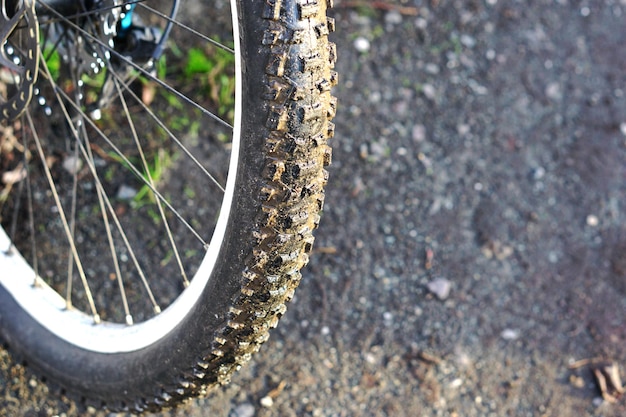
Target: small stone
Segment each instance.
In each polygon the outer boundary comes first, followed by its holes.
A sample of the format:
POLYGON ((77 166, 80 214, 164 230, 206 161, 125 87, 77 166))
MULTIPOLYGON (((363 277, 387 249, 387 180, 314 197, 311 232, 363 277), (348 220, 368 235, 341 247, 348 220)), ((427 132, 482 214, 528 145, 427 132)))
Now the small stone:
POLYGON ((593 227, 598 226, 599 222, 599 221, 598 217, 592 214, 591 214, 587 216, 586 221, 587 225, 593 227))
POLYGON ((419 17, 415 20, 415 24, 416 28, 423 30, 427 28, 428 24, 428 22, 425 18, 421 17, 419 17))
POLYGON ((369 51, 370 49, 370 41, 364 37, 360 36, 355 39, 353 44, 355 49, 359 52, 361 53, 365 53, 369 51))
POLYGON ((424 67, 424 69, 427 73, 435 75, 439 73, 440 71, 439 67, 437 64, 433 63, 427 63, 424 67))
POLYGON ((393 314, 390 312, 384 312, 383 315, 383 319, 386 325, 388 325, 392 323, 393 321, 393 314))
POLYGON ((560 84, 557 82, 551 82, 546 88, 545 93, 548 98, 556 101, 561 99, 562 97, 562 92, 560 84))
POLYGON ((579 376, 574 375, 570 375, 569 381, 571 385, 577 388, 584 388, 585 383, 583 378, 579 376))
POLYGON ((134 188, 124 184, 122 184, 119 188, 117 194, 117 198, 121 200, 130 200, 134 198, 137 194, 138 191, 134 188))
POLYGON ((451 290, 451 282, 444 278, 437 278, 427 284, 428 290, 436 296, 439 300, 444 300, 448 298, 451 290))
POLYGON ((421 142, 425 140, 426 138, 426 129, 424 125, 418 124, 413 126, 412 131, 412 139, 416 142, 421 142))
POLYGON ((520 331, 515 329, 504 329, 501 333, 501 337, 505 340, 514 340, 518 339, 520 335, 520 331))
POLYGON ((230 417, 254 417, 255 413, 255 408, 252 404, 248 403, 244 403, 235 407, 230 415, 230 417))
POLYGON ((260 401, 261 406, 268 408, 270 408, 273 406, 274 402, 271 396, 264 396, 260 401))
POLYGON ((626 122, 622 122, 620 125, 620 131, 625 137, 626 135, 626 122))
POLYGON ((473 48, 476 44, 476 39, 471 36, 466 34, 462 34, 460 38, 460 42, 465 46, 469 48, 473 48))
POLYGON ((470 133, 471 129, 470 125, 465 123, 460 123, 462 124, 457 125, 457 132, 460 136, 464 136, 470 133))
POLYGON ((463 384, 463 380, 460 378, 456 378, 450 382, 449 387, 454 389, 459 387, 463 384))
POLYGON ((536 167, 532 172, 532 179, 535 180, 540 180, 545 176, 546 172, 546 170, 542 167, 536 167))
POLYGON ((554 251, 550 251, 549 253, 548 251, 548 261, 553 264, 557 263, 559 259, 559 257, 558 253, 554 251))
POLYGON ((430 100, 434 100, 436 96, 436 91, 435 87, 430 84, 424 84, 422 87, 422 91, 425 96, 430 100))
POLYGON ((2 173, 2 183, 9 185, 10 184, 14 184, 18 183, 27 177, 27 170, 22 167, 18 167, 11 171, 7 171, 2 173))
POLYGON ((65 158, 62 164, 63 168, 69 173, 73 175, 79 172, 82 167, 82 160, 74 155, 70 155, 65 158))
POLYGON ((378 359, 377 359, 376 355, 370 352, 367 352, 364 356, 365 361, 370 364, 374 365, 378 363, 378 359))
POLYGON ((392 10, 385 15, 385 21, 387 24, 394 25, 402 23, 402 16, 400 12, 393 10, 392 10))

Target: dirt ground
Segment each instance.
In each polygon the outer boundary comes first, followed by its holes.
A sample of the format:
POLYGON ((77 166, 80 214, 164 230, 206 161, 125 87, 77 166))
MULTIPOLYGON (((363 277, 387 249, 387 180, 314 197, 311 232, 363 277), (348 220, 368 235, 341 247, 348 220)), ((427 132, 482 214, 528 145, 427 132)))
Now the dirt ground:
MULTIPOLYGON (((445 0, 369 1, 335 0, 340 81, 336 93, 340 101, 327 203, 316 243, 317 250, 289 312, 260 353, 223 389, 160 417, 347 416, 626 416, 626 403, 615 375, 626 379, 626 55, 626 0, 445 0), (605 380, 604 397, 599 380, 605 380)), ((80 411, 71 403, 54 400, 45 386, 8 363, 7 353, 0 350, 0 416, 108 415, 94 410, 80 411)))

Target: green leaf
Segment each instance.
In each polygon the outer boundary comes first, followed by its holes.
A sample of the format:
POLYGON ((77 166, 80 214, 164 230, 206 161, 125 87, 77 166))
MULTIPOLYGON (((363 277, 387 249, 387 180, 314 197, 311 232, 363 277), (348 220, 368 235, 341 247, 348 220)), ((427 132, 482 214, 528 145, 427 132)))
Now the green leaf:
POLYGON ((193 48, 189 50, 187 64, 184 70, 186 76, 190 76, 195 74, 206 73, 210 72, 214 68, 214 63, 208 58, 206 54, 202 49, 198 48, 193 48))

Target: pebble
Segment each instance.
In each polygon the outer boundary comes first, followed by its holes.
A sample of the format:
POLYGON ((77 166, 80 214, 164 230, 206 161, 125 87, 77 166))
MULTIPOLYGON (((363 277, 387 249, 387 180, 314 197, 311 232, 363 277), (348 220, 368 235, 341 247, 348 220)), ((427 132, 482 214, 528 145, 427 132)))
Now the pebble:
POLYGON ((425 72, 435 75, 439 73, 440 71, 440 69, 438 65, 434 63, 427 63, 424 67, 425 72))
POLYGON ((560 84, 557 82, 551 82, 546 88, 545 93, 548 98, 555 101, 560 100, 562 97, 562 92, 560 84))
POLYGON ((623 135, 626 136, 626 122, 622 122, 620 125, 620 130, 623 135))
POLYGON ((394 25, 402 23, 402 16, 400 12, 394 10, 389 12, 385 15, 385 23, 392 25, 394 25))
POLYGON ((82 160, 79 158, 73 155, 68 155, 63 161, 62 165, 65 170, 69 173, 73 175, 80 171, 82 167, 82 160))
POLYGON ((471 36, 466 34, 462 34, 460 38, 460 42, 465 46, 469 48, 473 48, 476 44, 476 39, 471 36))
POLYGON ((536 167, 532 172, 532 179, 535 180, 540 180, 545 176, 546 172, 546 170, 542 167, 536 167))
POLYGON ((463 384, 463 380, 459 378, 456 378, 450 382, 449 387, 454 389, 459 387, 463 384))
POLYGON ((274 403, 272 397, 268 396, 264 396, 266 397, 261 398, 260 402, 261 406, 268 408, 270 408, 272 407, 274 403))
POLYGON ((135 197, 138 191, 134 188, 124 184, 122 184, 119 188, 117 194, 117 198, 121 200, 129 200, 135 197))
POLYGON ((457 132, 460 136, 464 136, 471 132, 471 128, 469 124, 462 123, 458 125, 457 126, 457 132))
POLYGON ((383 315, 383 319, 386 325, 388 325, 392 323, 393 321, 393 314, 390 312, 384 312, 383 315))
POLYGON ((422 86, 422 90, 424 94, 427 98, 432 100, 435 99, 436 95, 436 91, 434 87, 430 84, 425 84, 422 86))
POLYGON ((451 282, 444 278, 437 278, 427 284, 428 290, 436 296, 439 300, 444 300, 448 298, 451 290, 451 282))
POLYGON ((18 183, 27 177, 27 173, 26 169, 20 169, 18 168, 11 171, 7 171, 2 173, 2 184, 14 184, 18 183))
POLYGON ((255 413, 255 408, 252 404, 248 403, 244 403, 235 407, 230 415, 230 417, 254 417, 255 413))
POLYGON ((418 29, 422 29, 422 30, 426 29, 428 25, 428 21, 425 19, 421 17, 418 17, 415 21, 415 25, 418 29))
POLYGON ((355 39, 353 44, 355 49, 359 52, 361 53, 365 53, 369 51, 370 49, 370 41, 364 37, 360 36, 355 39))
POLYGON ((421 124, 418 124, 413 126, 412 131, 412 139, 416 142, 421 142, 425 140, 426 138, 426 130, 425 126, 421 124))
POLYGON ((587 225, 593 227, 598 226, 599 222, 599 221, 598 217, 592 214, 591 214, 587 216, 586 221, 587 225))
POLYGON ((501 333, 501 337, 505 340, 514 340, 518 339, 520 335, 520 331, 515 329, 504 329, 501 333))

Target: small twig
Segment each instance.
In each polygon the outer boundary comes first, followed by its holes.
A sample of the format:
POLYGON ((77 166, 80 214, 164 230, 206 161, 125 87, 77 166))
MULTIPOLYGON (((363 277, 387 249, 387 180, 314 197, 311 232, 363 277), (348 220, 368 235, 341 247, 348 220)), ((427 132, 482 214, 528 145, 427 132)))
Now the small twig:
POLYGON ((109 161, 117 161, 115 158, 110 155, 103 149, 98 145, 94 143, 90 143, 90 147, 92 151, 93 151, 104 160, 109 161))
POLYGON ((587 365, 591 363, 592 364, 602 360, 602 358, 601 357, 597 357, 595 358, 585 358, 574 362, 569 364, 568 367, 570 369, 576 369, 587 365))
POLYGON ((383 1, 373 1, 371 2, 355 0, 353 1, 346 1, 336 5, 337 8, 358 8, 362 7, 388 11, 396 11, 403 15, 413 16, 417 16, 419 12, 418 8, 416 7, 399 6, 397 5, 387 3, 383 1))
POLYGON ((318 253, 327 254, 336 254, 338 251, 336 247, 334 246, 321 246, 323 247, 318 247, 314 249, 314 252, 318 253))
POLYGON ((420 351, 417 356, 423 361, 427 363, 436 365, 441 363, 442 359, 439 357, 429 353, 425 351, 420 351))

